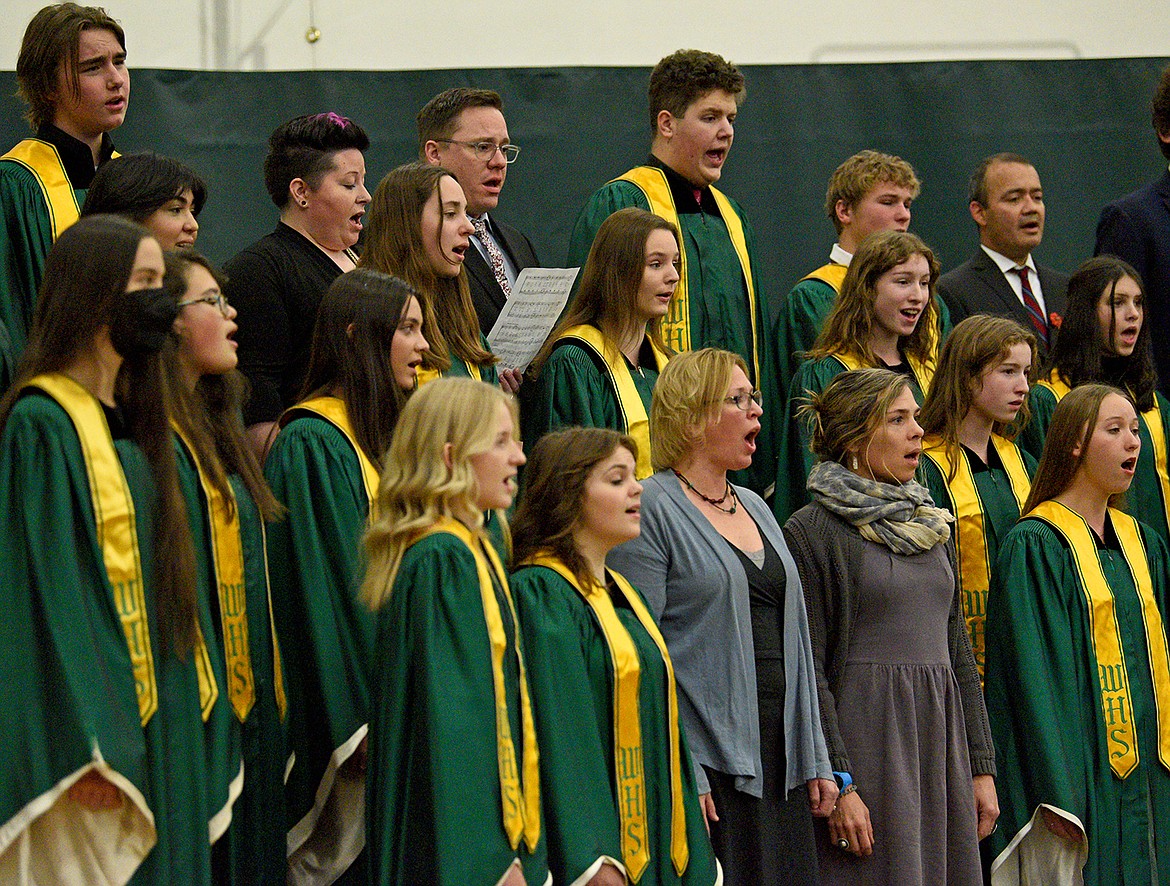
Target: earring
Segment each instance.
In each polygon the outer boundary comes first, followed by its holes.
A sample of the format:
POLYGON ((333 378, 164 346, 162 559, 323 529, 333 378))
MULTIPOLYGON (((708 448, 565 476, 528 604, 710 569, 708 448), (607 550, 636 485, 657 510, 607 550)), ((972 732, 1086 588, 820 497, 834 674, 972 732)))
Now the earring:
POLYGON ((307 207, 309 201, 305 200, 301 200, 299 204, 303 207, 307 207))
POLYGON ((851 455, 851 470, 856 472, 859 467, 859 461, 856 453, 851 455))

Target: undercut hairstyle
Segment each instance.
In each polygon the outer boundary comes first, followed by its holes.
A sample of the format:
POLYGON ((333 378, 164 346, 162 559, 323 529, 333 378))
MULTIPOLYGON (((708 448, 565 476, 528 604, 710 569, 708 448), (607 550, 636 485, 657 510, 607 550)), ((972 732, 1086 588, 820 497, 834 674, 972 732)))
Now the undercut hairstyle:
POLYGON ((112 158, 98 168, 80 213, 82 217, 94 214, 105 213, 120 215, 142 224, 156 211, 189 190, 192 195, 192 212, 197 217, 205 204, 207 192, 204 180, 193 170, 176 159, 153 153, 137 153, 112 158))
POLYGON ((482 107, 488 107, 502 111, 503 105, 500 95, 496 91, 467 87, 455 87, 445 90, 432 98, 417 114, 418 149, 420 160, 425 160, 424 146, 428 141, 450 139, 458 127, 460 116, 464 110, 482 107))
POLYGON ((439 183, 445 176, 458 181, 448 169, 422 162, 413 162, 394 168, 376 187, 366 213, 366 241, 359 265, 399 277, 423 294, 424 327, 430 348, 423 356, 424 366, 441 371, 450 369, 452 353, 469 364, 484 367, 494 365, 497 359, 482 345, 480 329, 464 266, 455 277, 442 276, 434 269, 423 239, 422 221, 429 199, 435 195, 439 222, 437 240, 442 238, 442 206, 439 183))
MULTIPOLYGON (((228 503, 229 513, 235 511, 235 495, 228 476, 233 473, 240 478, 264 520, 270 522, 283 516, 284 508, 276 499, 264 478, 260 464, 247 440, 241 413, 248 386, 244 377, 236 368, 220 375, 202 375, 193 389, 189 386, 180 356, 183 346, 181 334, 177 333, 178 345, 164 351, 164 373, 169 392, 172 416, 193 448, 200 465, 210 476, 212 484, 228 503)), ((223 292, 227 279, 206 257, 191 250, 173 250, 164 253, 166 271, 163 285, 178 303, 183 301, 189 290, 189 274, 196 266, 208 272, 223 292)))
POLYGON ((1158 380, 1151 342, 1149 306, 1145 302, 1145 288, 1139 273, 1123 260, 1111 255, 1100 255, 1085 261, 1073 274, 1067 287, 1066 310, 1045 368, 1045 375, 1055 371, 1070 388, 1093 382, 1110 384, 1127 390, 1141 413, 1153 408, 1158 380), (1107 349, 1116 327, 1116 313, 1111 312, 1109 329, 1101 329, 1097 311, 1100 300, 1105 296, 1112 301, 1118 281, 1127 276, 1138 285, 1143 303, 1143 321, 1132 353, 1126 358, 1110 354, 1107 349))
POLYGON ((734 65, 717 54, 693 49, 677 51, 660 60, 652 71, 649 82, 649 112, 651 133, 657 133, 659 112, 666 109, 675 117, 681 118, 695 101, 714 90, 724 91, 734 96, 737 104, 742 104, 746 95, 744 76, 734 65))
MULTIPOLYGON (((1103 402, 1109 394, 1116 394, 1133 403, 1125 391, 1109 385, 1090 383, 1077 387, 1061 399, 1054 409, 1046 436, 1043 450, 1028 498, 1022 511, 1024 517, 1039 504, 1057 497, 1067 490, 1088 454, 1089 446, 1103 402), (1079 454, 1073 453, 1079 446, 1079 454)), ((1124 493, 1110 496, 1109 507, 1120 508, 1124 506, 1124 493)))
POLYGON ((18 95, 27 105, 25 117, 34 130, 53 121, 56 103, 52 97, 58 89, 58 75, 63 66, 66 82, 75 96, 81 93, 77 65, 81 32, 88 30, 107 30, 113 34, 124 51, 126 44, 123 28, 101 7, 82 6, 72 2, 48 5, 38 11, 26 27, 16 65, 18 95))
POLYGON ((357 268, 336 278, 323 297, 314 327, 306 379, 298 401, 326 395, 338 388, 358 444, 373 464, 381 470, 394 428, 408 397, 394 375, 391 357, 393 339, 412 298, 424 303, 418 292, 401 279, 369 268, 357 268))
POLYGON ((912 166, 900 157, 872 150, 864 150, 847 159, 836 168, 829 180, 825 200, 825 211, 839 235, 844 228, 837 215, 837 203, 841 202, 850 207, 858 205, 871 190, 880 184, 889 183, 909 190, 912 198, 917 198, 920 192, 920 183, 912 166))
MULTIPOLYGON (((113 322, 116 304, 124 298, 141 242, 151 236, 144 227, 118 216, 96 215, 78 221, 63 232, 49 252, 30 331, 14 383, 0 403, 0 428, 4 424, 23 387, 38 374, 63 372, 76 361, 92 353, 98 334, 113 322)), ((115 382, 115 399, 122 412, 129 436, 145 454, 156 489, 153 552, 157 618, 165 645, 183 657, 196 642, 196 594, 195 561, 186 509, 178 485, 169 417, 172 411, 162 373, 162 354, 137 354, 123 360, 115 382)))
MULTIPOLYGON (((1152 123, 1156 134, 1170 138, 1170 64, 1162 71, 1162 73, 1152 101, 1152 123)), ((1159 138, 1158 141, 1159 147, 1165 157, 1170 160, 1170 143, 1159 138)))
POLYGON ((811 393, 798 412, 798 418, 809 423, 811 430, 810 448, 819 461, 832 461, 844 464, 849 454, 864 447, 882 423, 891 405, 910 385, 905 376, 887 369, 866 368, 839 373, 820 393, 811 393))
POLYGON ((843 353, 851 354, 874 367, 882 365, 868 343, 876 323, 875 304, 878 280, 890 270, 919 254, 926 259, 930 274, 930 297, 912 333, 899 339, 899 350, 903 355, 925 363, 932 359, 938 334, 938 313, 935 290, 940 273, 939 264, 932 250, 917 236, 908 232, 888 230, 871 234, 865 238, 851 261, 838 297, 813 348, 807 353, 810 360, 843 353))
MULTIPOLYGON (((648 237, 656 230, 669 231, 681 253, 678 230, 671 222, 639 208, 627 207, 607 217, 598 230, 582 273, 578 291, 568 310, 531 364, 531 377, 536 378, 555 347, 559 336, 570 327, 585 324, 597 327, 614 346, 639 322, 635 317, 641 284, 646 265, 648 237)), ((674 353, 663 341, 661 330, 665 317, 656 317, 647 324, 646 334, 658 349, 669 355, 674 353)))
POLYGON ((999 163, 1008 163, 1025 165, 1034 168, 1034 164, 1027 158, 1017 153, 1007 152, 1001 152, 985 158, 980 162, 970 176, 968 183, 968 203, 976 203, 986 208, 990 199, 987 189, 987 173, 992 166, 999 163))
POLYGON ((655 384, 652 396, 650 421, 653 432, 651 443, 651 464, 656 471, 675 467, 701 443, 708 423, 721 417, 723 404, 729 390, 734 369, 738 367, 750 377, 745 361, 736 353, 713 348, 704 348, 678 355, 669 361, 655 384))
MULTIPOLYGON (((930 388, 923 403, 918 421, 926 436, 940 439, 948 451, 957 453, 960 445, 958 435, 960 425, 971 408, 975 396, 982 387, 984 374, 1007 359, 1012 348, 1020 344, 1027 344, 1030 356, 1027 371, 1029 382, 1034 380, 1038 345, 1036 336, 1013 319, 979 314, 966 318, 955 327, 944 343, 930 388)), ((996 422, 991 430, 994 434, 1014 439, 1027 422, 1029 415, 1028 401, 1026 397, 1016 419, 1009 426, 996 422)))
POLYGON ((547 434, 538 441, 529 456, 525 471, 525 487, 512 522, 513 568, 519 568, 530 556, 548 552, 566 565, 583 588, 595 586, 597 582, 574 540, 573 532, 579 525, 584 508, 585 486, 594 468, 607 459, 620 447, 624 447, 637 460, 637 445, 631 437, 610 429, 575 427, 547 434))
MULTIPOLYGON (((496 441, 500 406, 511 414, 514 434, 518 434, 518 409, 515 401, 498 387, 469 378, 444 378, 429 382, 412 395, 401 414, 380 477, 375 518, 364 538, 368 565, 359 598, 376 611, 389 597, 404 553, 420 534, 444 517, 460 520, 485 540, 477 479, 470 459, 489 451, 496 441)), ((502 527, 508 531, 504 511, 495 511, 502 527)))
POLYGON ((264 162, 264 178, 266 188, 275 205, 283 210, 291 199, 289 184, 299 177, 312 189, 319 187, 324 176, 335 164, 334 155, 341 151, 353 149, 364 152, 369 148, 370 142, 366 132, 355 122, 334 112, 326 112, 296 117, 278 126, 269 137, 269 150, 264 162))

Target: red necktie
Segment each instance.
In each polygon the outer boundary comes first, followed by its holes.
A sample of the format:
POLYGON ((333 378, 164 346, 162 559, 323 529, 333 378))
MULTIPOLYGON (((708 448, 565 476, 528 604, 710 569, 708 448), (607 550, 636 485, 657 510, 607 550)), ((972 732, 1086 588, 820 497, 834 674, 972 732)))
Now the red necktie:
POLYGON ((1029 270, 1025 265, 1012 270, 1020 276, 1022 299, 1027 313, 1041 341, 1048 344, 1048 326, 1042 310, 1033 292, 1029 277, 1029 270))

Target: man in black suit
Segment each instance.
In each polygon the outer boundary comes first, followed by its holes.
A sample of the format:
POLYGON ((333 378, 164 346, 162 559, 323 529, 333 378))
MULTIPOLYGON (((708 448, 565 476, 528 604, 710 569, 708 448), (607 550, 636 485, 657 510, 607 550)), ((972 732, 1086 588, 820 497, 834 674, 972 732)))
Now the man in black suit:
MULTIPOLYGON (((1165 344, 1170 338, 1170 167, 1159 179, 1109 204, 1102 210, 1097 228, 1095 254, 1111 254, 1123 259, 1136 269, 1144 281, 1146 313, 1154 339, 1164 344, 1153 348, 1159 376, 1159 389, 1170 394, 1170 349, 1165 344)), ((1170 65, 1162 73, 1152 104, 1152 122, 1163 156, 1170 161, 1170 65)))
POLYGON ((522 233, 487 214, 496 209, 509 164, 517 158, 520 149, 510 143, 500 96, 494 91, 462 87, 447 89, 430 100, 417 115, 420 159, 431 164, 440 165, 452 172, 465 192, 467 213, 476 230, 471 238, 474 248, 467 251, 464 262, 471 294, 480 325, 485 335, 491 330, 521 269, 539 264, 532 241, 522 233))
POLYGON ((1042 240, 1045 218, 1043 194, 1038 173, 1029 160, 1017 154, 1000 153, 981 161, 969 180, 969 210, 980 231, 980 249, 973 258, 942 276, 937 286, 955 324, 972 314, 985 313, 1016 319, 1039 337, 1042 352, 1046 348, 1064 313, 1068 275, 1035 263, 1032 253, 1042 240))

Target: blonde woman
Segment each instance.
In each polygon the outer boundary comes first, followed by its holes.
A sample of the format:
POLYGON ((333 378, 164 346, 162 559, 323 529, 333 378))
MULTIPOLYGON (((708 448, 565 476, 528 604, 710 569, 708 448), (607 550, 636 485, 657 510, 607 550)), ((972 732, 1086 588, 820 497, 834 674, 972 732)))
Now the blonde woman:
POLYGON ((541 827, 536 735, 513 600, 503 563, 483 527, 485 510, 503 511, 513 503, 518 469, 526 461, 517 435, 516 406, 499 388, 470 379, 439 379, 421 388, 404 407, 386 456, 377 499, 377 518, 367 534, 368 568, 361 595, 378 614, 372 681, 366 819, 371 882, 387 884, 437 883, 464 886, 541 886, 548 878, 541 827))

